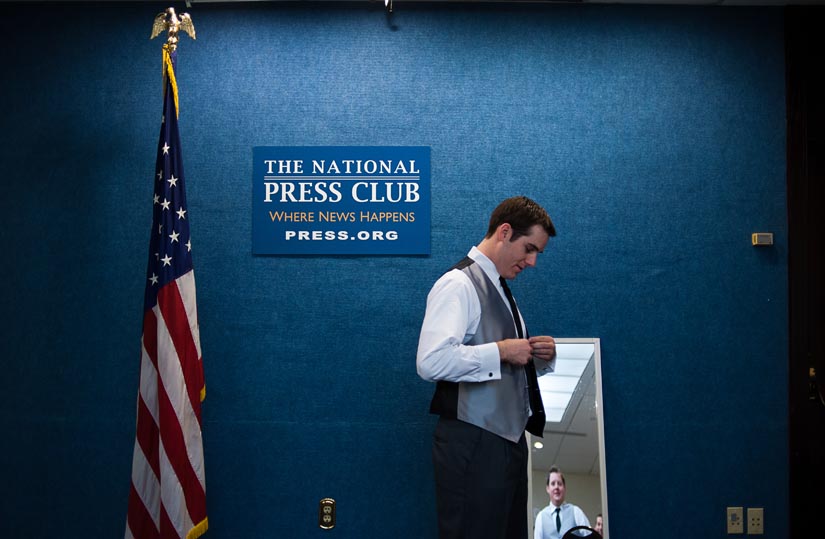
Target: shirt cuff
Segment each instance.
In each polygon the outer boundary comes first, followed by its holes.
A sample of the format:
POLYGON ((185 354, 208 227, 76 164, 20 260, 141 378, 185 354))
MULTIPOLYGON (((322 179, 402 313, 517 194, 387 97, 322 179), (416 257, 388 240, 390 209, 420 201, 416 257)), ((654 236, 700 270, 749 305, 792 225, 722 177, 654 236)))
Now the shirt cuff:
POLYGON ((536 370, 537 376, 541 376, 547 374, 555 372, 556 359, 555 357, 549 362, 535 358, 534 359, 534 365, 536 370))
POLYGON ((498 346, 495 342, 475 346, 479 359, 479 381, 501 380, 501 363, 498 346))

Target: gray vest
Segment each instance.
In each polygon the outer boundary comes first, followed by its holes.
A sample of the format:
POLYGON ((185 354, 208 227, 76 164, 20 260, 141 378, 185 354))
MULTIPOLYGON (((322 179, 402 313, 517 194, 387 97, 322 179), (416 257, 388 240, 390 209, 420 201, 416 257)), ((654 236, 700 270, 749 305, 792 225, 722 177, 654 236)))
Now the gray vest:
MULTIPOLYGON (((524 432, 530 413, 529 398, 525 368, 502 362, 501 367, 501 379, 484 382, 438 382, 430 408, 431 412, 470 423, 516 443, 524 432)), ((481 306, 481 316, 478 329, 473 337, 464 344, 479 345, 517 337, 513 316, 495 284, 491 282, 480 266, 467 258, 455 267, 468 275, 476 290, 481 306)))

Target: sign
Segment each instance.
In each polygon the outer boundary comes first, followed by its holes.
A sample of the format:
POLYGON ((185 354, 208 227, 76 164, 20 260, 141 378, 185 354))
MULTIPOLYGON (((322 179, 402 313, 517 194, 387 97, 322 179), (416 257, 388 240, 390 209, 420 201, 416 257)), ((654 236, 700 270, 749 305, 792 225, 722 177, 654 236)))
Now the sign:
POLYGON ((253 254, 417 255, 430 253, 430 147, 322 147, 253 147, 253 211, 252 222, 253 254))

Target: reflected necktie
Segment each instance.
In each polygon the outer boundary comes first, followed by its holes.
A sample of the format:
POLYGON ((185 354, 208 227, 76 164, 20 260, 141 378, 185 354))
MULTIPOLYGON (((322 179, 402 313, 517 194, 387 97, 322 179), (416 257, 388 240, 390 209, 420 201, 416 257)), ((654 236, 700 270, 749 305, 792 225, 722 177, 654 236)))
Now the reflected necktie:
POLYGON ((556 526, 557 532, 560 532, 561 525, 560 514, 560 506, 558 509, 557 507, 555 511, 556 515, 556 526))
MULTIPOLYGON (((529 399, 529 402, 532 413, 528 420, 525 430, 538 437, 543 437, 543 434, 546 418, 534 363, 531 359, 525 366, 529 399)), ((517 306, 510 290, 504 278, 500 276, 500 283, 511 308, 512 314, 515 322, 517 333, 519 338, 524 338, 524 334, 517 306)))

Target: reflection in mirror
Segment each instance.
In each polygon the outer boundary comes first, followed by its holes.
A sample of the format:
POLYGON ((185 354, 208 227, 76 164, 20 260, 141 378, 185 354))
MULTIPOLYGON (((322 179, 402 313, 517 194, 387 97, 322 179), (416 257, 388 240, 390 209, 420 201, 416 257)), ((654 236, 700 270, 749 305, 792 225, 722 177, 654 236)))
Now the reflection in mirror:
POLYGON ((555 465, 564 473, 566 488, 565 502, 574 504, 584 512, 592 527, 596 527, 597 515, 603 515, 603 536, 607 537, 607 510, 606 481, 604 467, 604 439, 603 416, 599 406, 601 402, 601 371, 599 338, 566 339, 558 338, 555 372, 541 375, 539 381, 547 418, 543 439, 531 436, 529 510, 531 539, 537 514, 550 503, 546 488, 547 471, 555 465))

